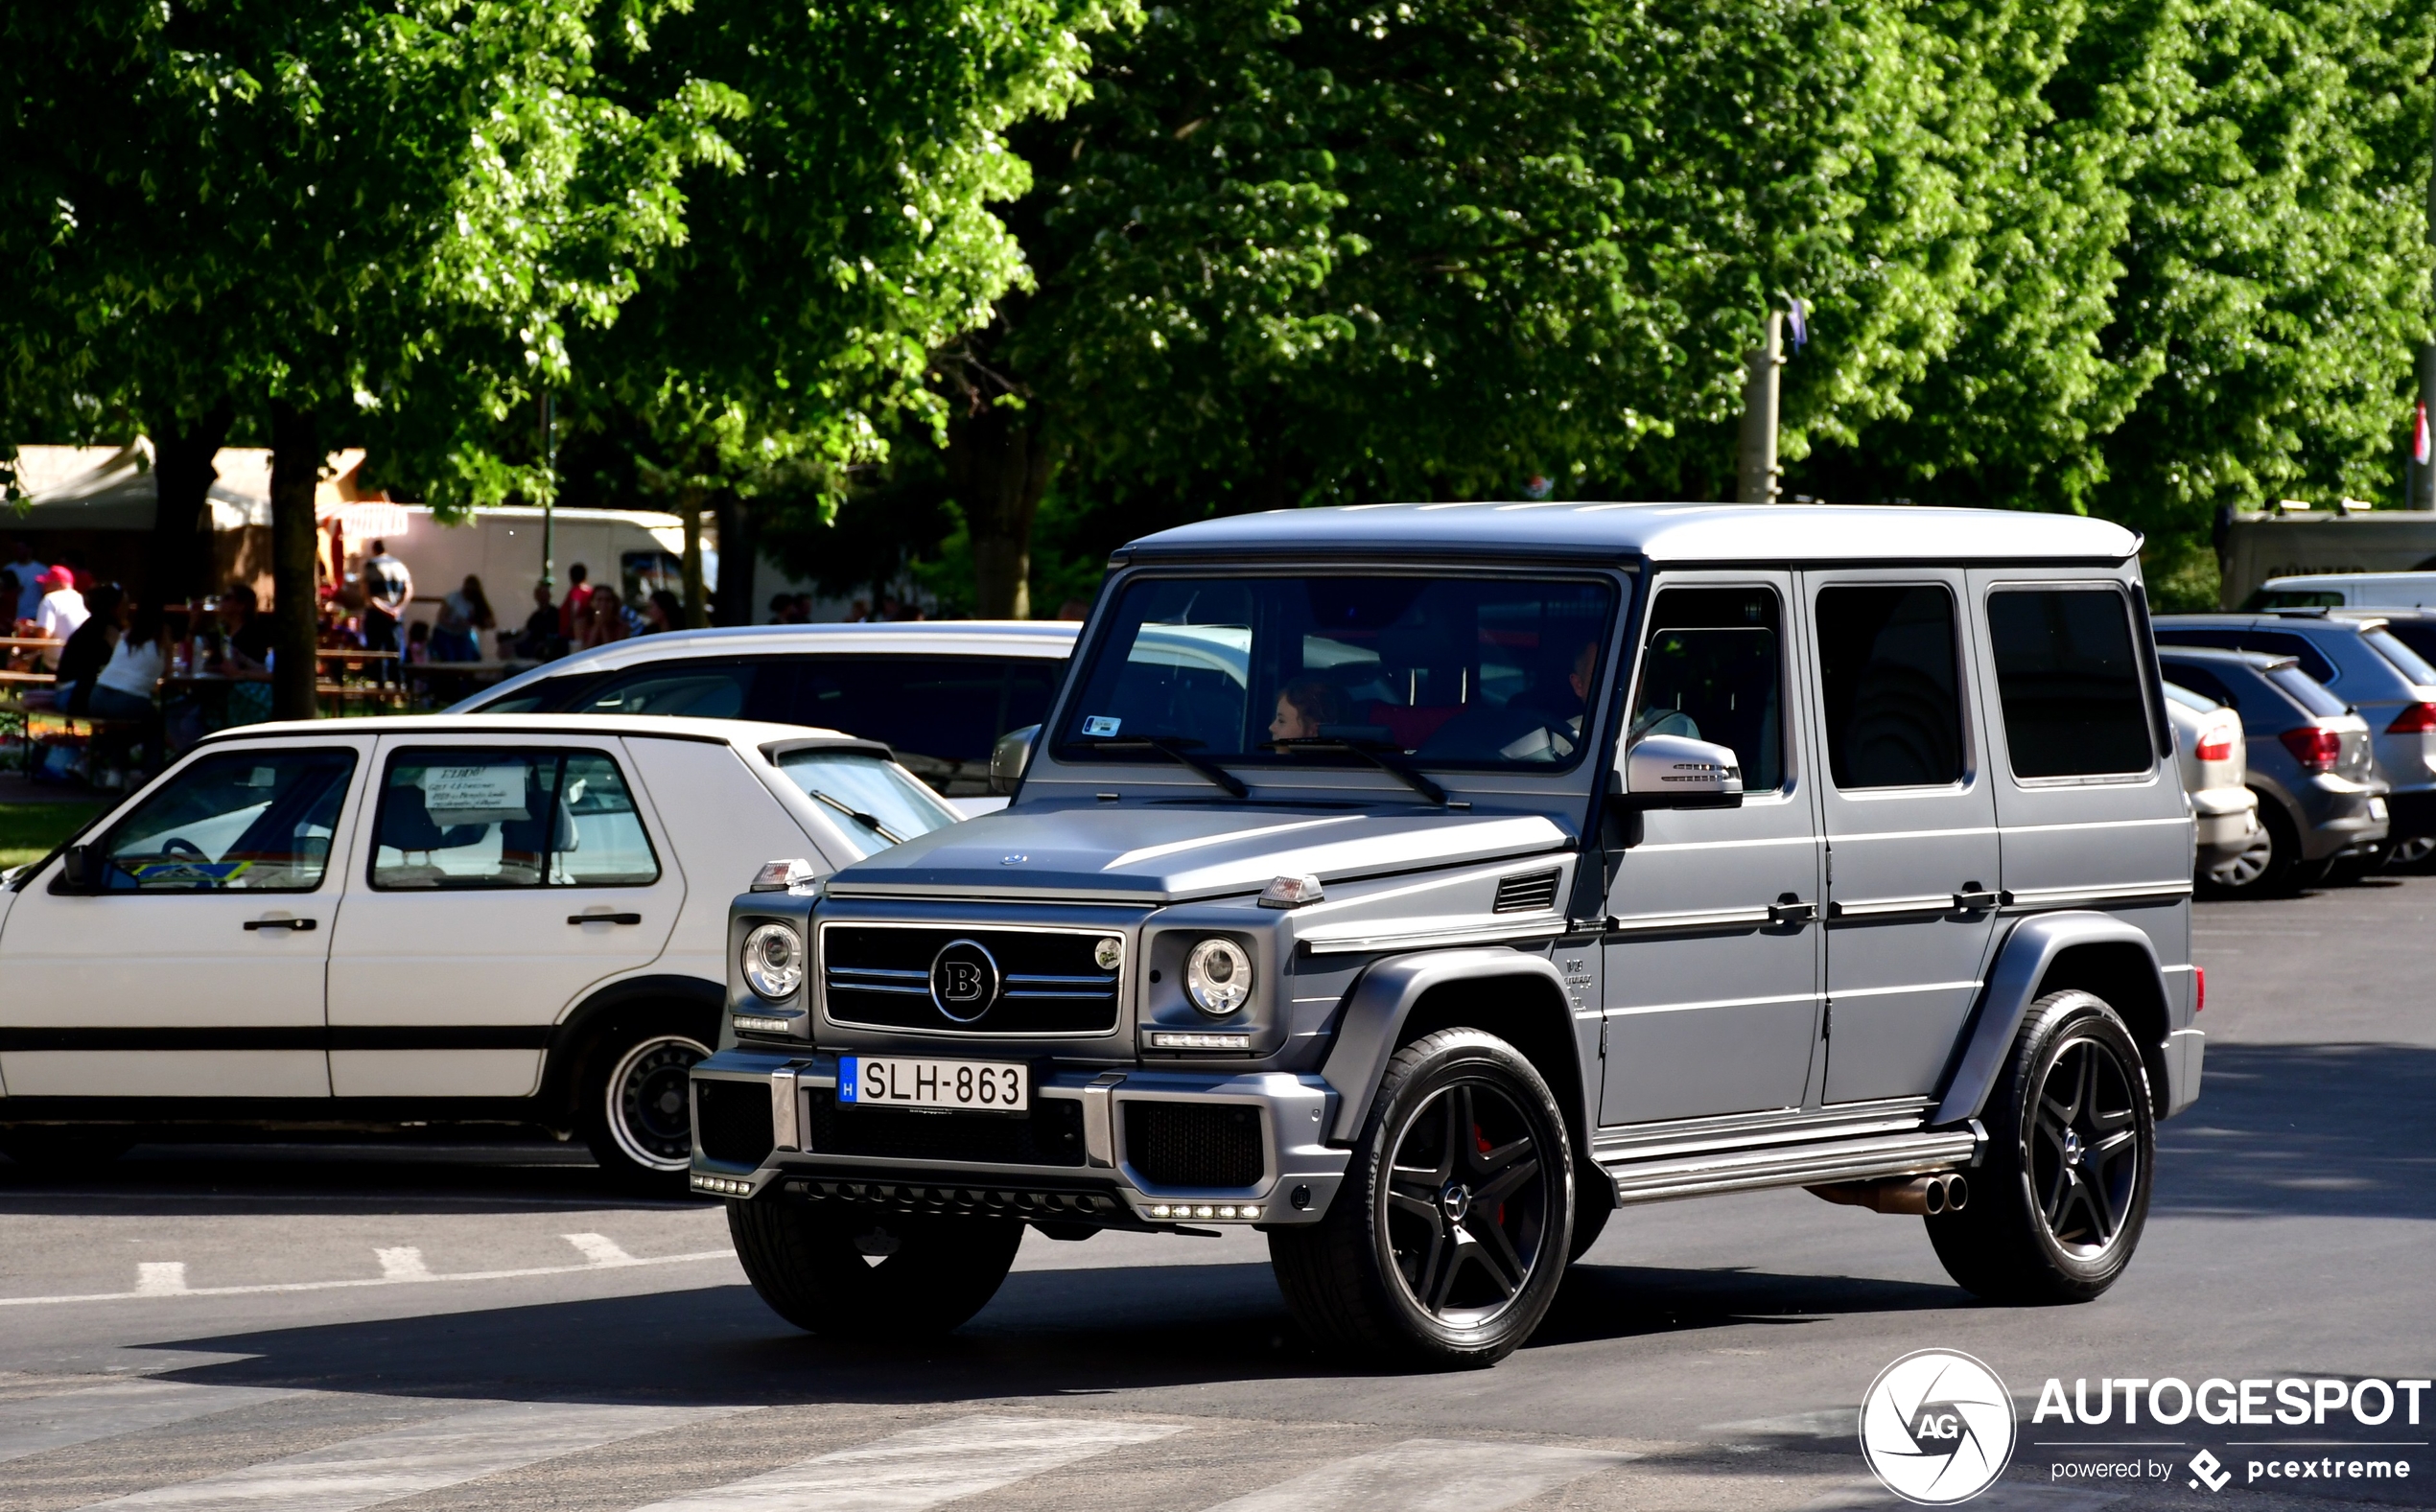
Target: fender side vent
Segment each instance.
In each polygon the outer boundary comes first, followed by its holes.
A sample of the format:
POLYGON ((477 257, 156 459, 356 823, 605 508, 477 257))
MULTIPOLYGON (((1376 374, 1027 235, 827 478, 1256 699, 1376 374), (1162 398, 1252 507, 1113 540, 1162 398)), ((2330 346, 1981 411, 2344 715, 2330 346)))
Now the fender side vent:
POLYGON ((767 1082, 706 1079, 692 1082, 697 1141, 706 1157, 726 1164, 750 1168, 759 1167, 774 1147, 771 1102, 767 1082))
POLYGON ((1557 869, 1544 872, 1503 878, 1498 883, 1492 911, 1497 914, 1544 911, 1553 907, 1560 872, 1557 869))

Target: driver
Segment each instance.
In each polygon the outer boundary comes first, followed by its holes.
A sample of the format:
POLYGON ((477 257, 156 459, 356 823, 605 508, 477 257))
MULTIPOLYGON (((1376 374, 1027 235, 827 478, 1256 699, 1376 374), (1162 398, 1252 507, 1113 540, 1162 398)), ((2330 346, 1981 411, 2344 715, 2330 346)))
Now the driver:
POLYGON ((1344 693, 1332 684, 1320 679, 1305 677, 1288 683, 1279 692, 1269 733, 1274 741, 1319 737, 1324 725, 1339 725, 1346 722, 1344 693))

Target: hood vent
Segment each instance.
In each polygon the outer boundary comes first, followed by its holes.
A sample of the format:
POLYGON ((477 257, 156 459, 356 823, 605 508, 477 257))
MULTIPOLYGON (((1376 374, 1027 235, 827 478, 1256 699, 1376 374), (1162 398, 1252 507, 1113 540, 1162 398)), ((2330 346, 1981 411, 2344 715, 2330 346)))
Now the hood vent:
POLYGON ((1493 909, 1496 914, 1544 911, 1553 908, 1559 877, 1558 870, 1502 878, 1498 883, 1493 909))

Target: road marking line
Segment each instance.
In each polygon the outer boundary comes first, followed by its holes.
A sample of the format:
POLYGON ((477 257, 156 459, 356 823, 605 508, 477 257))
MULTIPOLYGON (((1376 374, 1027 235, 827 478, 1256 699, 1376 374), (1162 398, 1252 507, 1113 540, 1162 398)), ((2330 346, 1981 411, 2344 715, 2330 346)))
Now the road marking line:
POLYGON ((135 1294, 143 1296, 158 1296, 184 1294, 190 1291, 186 1280, 186 1265, 182 1262, 139 1263, 135 1294))
MULTIPOLYGON (((455 1281, 482 1281, 562 1275, 595 1270, 735 1259, 732 1249, 664 1256, 633 1257, 616 1266, 594 1264, 522 1268, 468 1272, 428 1273, 410 1282, 386 1276, 295 1283, 261 1284, 145 1291, 141 1279, 137 1291, 106 1293, 0 1297, 0 1307, 106 1302, 166 1296, 199 1297, 283 1293, 455 1281)), ((182 1282, 183 1263, 170 1263, 182 1282)))
POLYGON ((596 1266, 624 1266, 636 1264, 637 1260, 607 1236, 596 1233, 574 1233, 561 1236, 596 1266))
POLYGON ((388 1281, 429 1281, 434 1278, 425 1263, 419 1247, 402 1246, 387 1248, 376 1248, 375 1254, 383 1272, 383 1279, 388 1281))
POLYGON ((229 1410, 251 1404, 297 1394, 290 1389, 208 1385, 141 1379, 117 1382, 45 1397, 26 1398, 0 1403, 0 1462, 229 1410))
POLYGON ((493 1404, 422 1424, 361 1437, 202 1479, 151 1489, 93 1505, 113 1508, 210 1508, 214 1512, 348 1512, 648 1433, 749 1409, 734 1407, 656 1407, 564 1404, 493 1404))
POLYGON ((1341 1459, 1300 1476, 1226 1502, 1210 1512, 1493 1512, 1599 1471, 1613 1469, 1638 1456, 1628 1454, 1526 1444, 1412 1439, 1382 1451, 1341 1459))
POLYGON ((856 1448, 825 1454, 757 1477, 654 1504, 642 1512, 913 1512, 1004 1486, 1120 1447, 1153 1441, 1183 1431, 1183 1425, 1108 1420, 1026 1418, 984 1415, 963 1418, 903 1432, 856 1448))

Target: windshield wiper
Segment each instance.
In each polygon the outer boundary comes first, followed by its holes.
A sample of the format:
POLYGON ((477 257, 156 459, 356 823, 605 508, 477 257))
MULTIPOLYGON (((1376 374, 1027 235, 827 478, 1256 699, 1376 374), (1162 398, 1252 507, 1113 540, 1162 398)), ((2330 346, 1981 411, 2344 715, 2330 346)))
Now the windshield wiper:
POLYGON ((1394 778, 1433 803, 1445 807, 1449 801, 1443 789, 1403 758, 1400 749, 1380 741, 1341 736, 1324 735, 1283 739, 1273 742, 1273 748, 1285 755, 1300 752, 1343 752, 1360 756, 1394 778))
POLYGON ((1085 748, 1102 750, 1153 750, 1200 775, 1233 797, 1243 799, 1249 798, 1249 788, 1239 779, 1213 763, 1191 755, 1187 749, 1206 743, 1190 737, 1160 735, 1105 737, 1069 742, 1085 748))
POLYGON ((857 810, 824 791, 808 787, 804 789, 809 797, 865 826, 893 845, 902 843, 904 838, 881 824, 874 815, 857 810))

